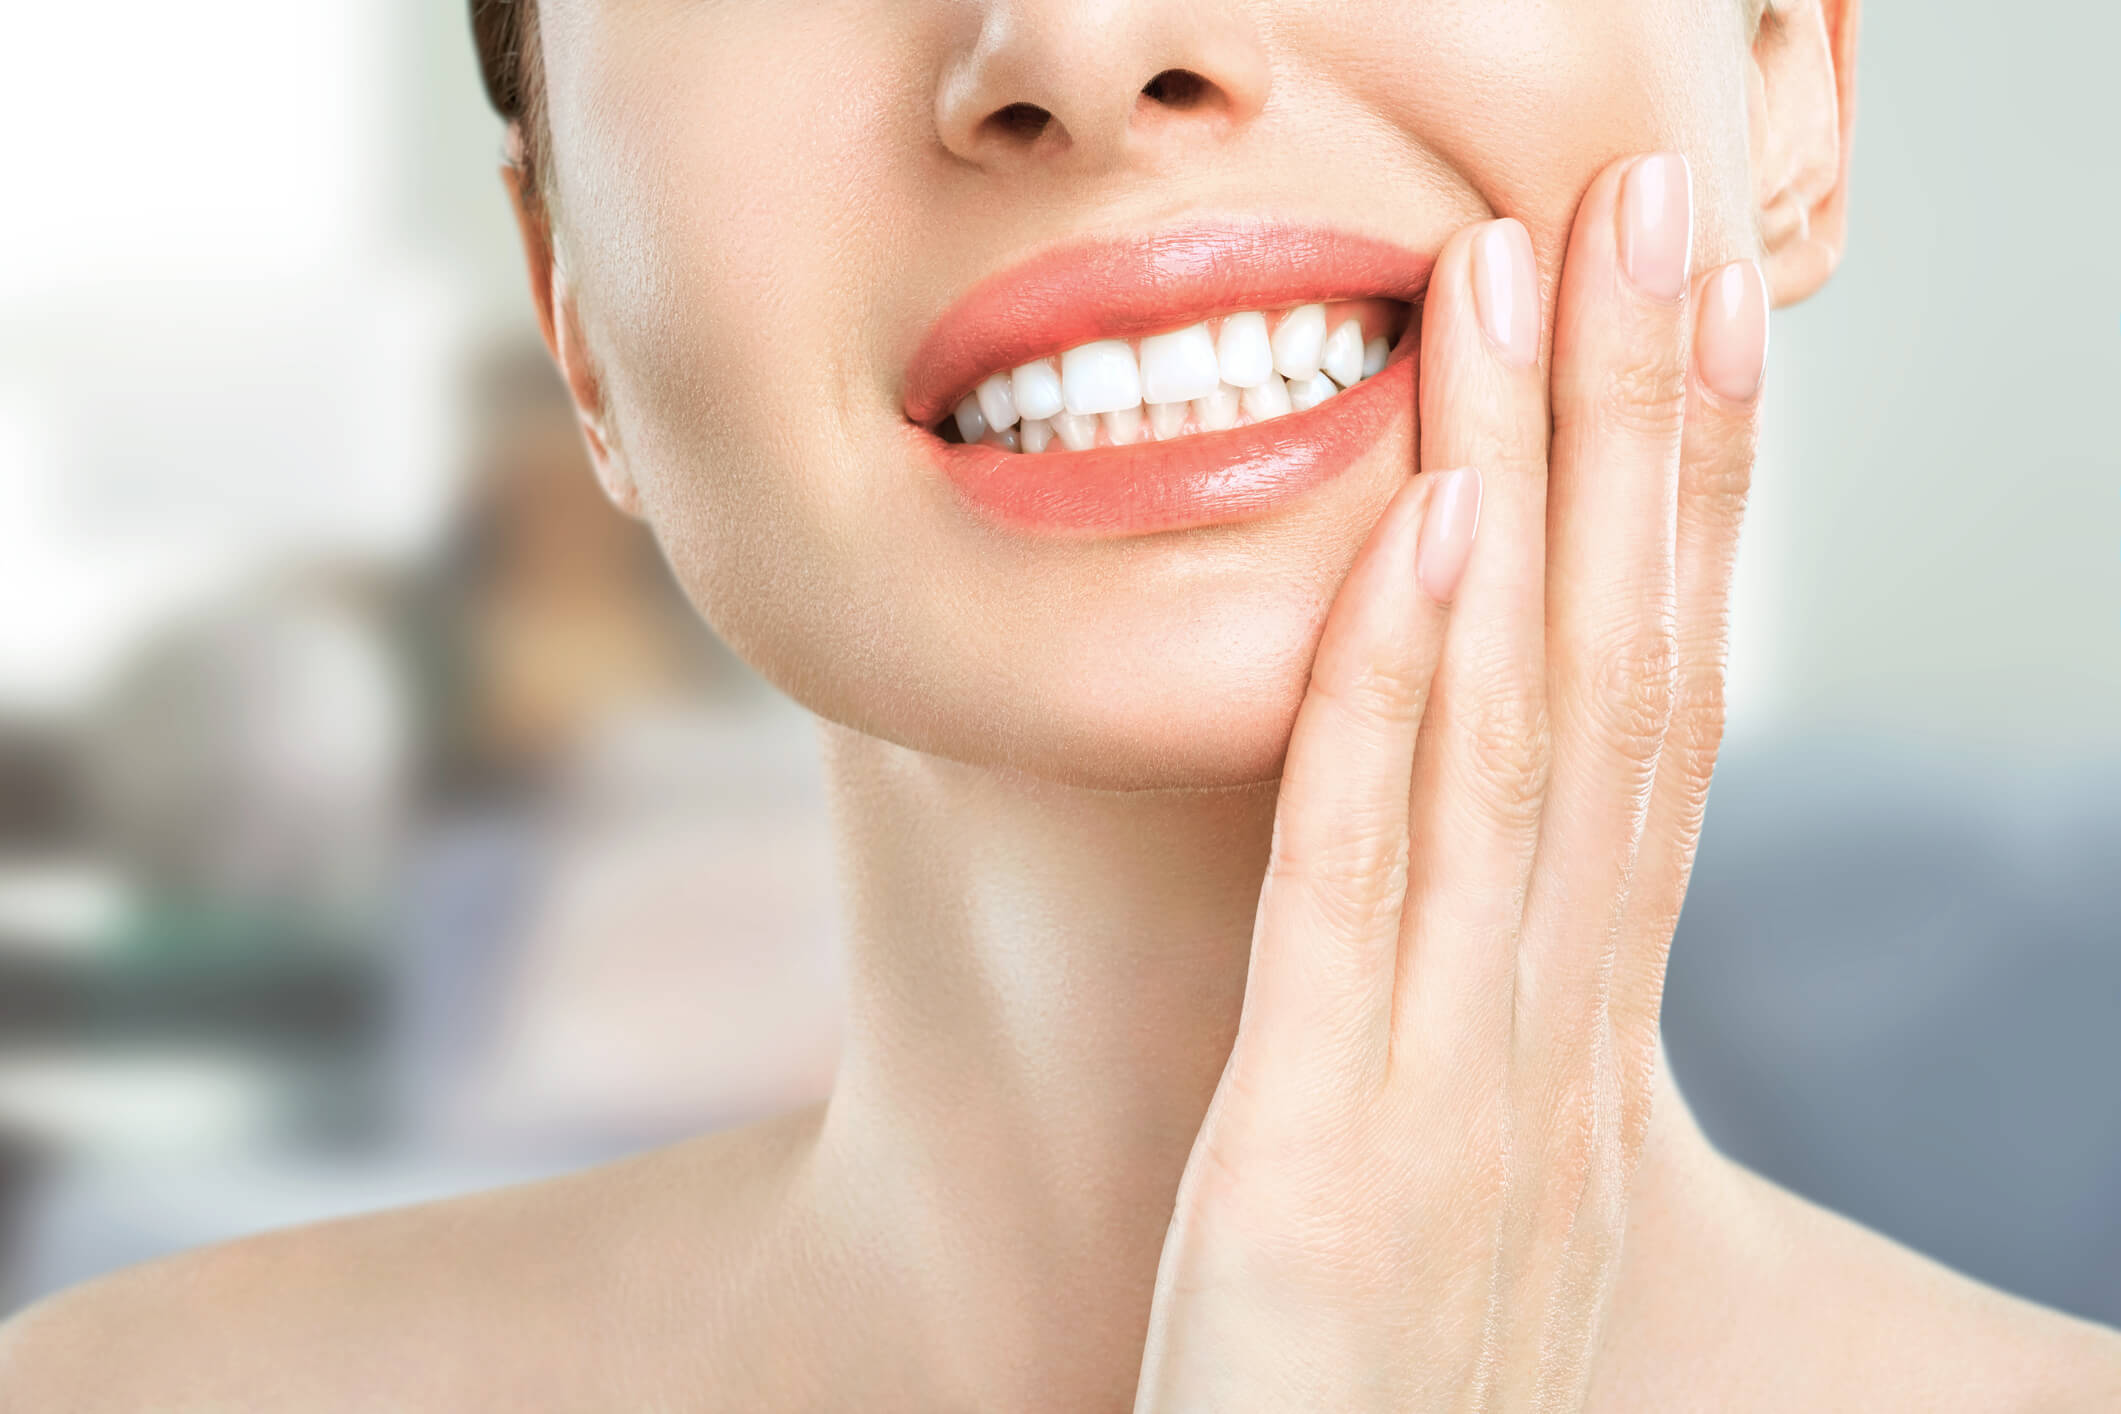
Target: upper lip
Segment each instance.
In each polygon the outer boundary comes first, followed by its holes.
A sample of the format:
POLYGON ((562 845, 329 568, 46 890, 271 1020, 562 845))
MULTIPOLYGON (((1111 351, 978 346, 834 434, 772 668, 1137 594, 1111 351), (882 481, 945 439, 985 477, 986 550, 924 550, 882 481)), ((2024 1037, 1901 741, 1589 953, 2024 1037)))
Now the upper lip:
POLYGON ((1382 298, 1414 302, 1425 288, 1435 255, 1381 239, 1328 227, 1257 220, 1198 221, 1125 238, 1082 239, 1047 249, 974 285, 934 322, 913 355, 905 378, 903 404, 907 419, 923 427, 938 422, 986 375, 1099 338, 1124 338, 1157 332, 1221 314, 1328 300, 1382 298))

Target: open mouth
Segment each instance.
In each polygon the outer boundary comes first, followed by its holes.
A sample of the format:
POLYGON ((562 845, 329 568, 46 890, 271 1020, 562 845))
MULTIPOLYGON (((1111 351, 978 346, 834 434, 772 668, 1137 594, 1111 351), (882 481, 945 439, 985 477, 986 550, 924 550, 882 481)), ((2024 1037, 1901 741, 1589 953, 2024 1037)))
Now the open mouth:
POLYGON ((1382 372, 1409 319, 1411 305, 1399 300, 1363 299, 1239 311, 1133 339, 1097 339, 990 373, 955 403, 954 411, 930 429, 946 442, 983 445, 1012 453, 1077 452, 1151 442, 1166 442, 1245 427, 1308 410, 1382 372))
POLYGON ((1043 250, 976 283, 938 316, 907 359, 900 399, 910 455, 946 478, 966 506, 996 527, 1041 536, 1137 536, 1263 516, 1338 475, 1413 416, 1422 306, 1435 252, 1340 229, 1237 217, 1205 218, 1125 235, 1090 237, 1043 250))

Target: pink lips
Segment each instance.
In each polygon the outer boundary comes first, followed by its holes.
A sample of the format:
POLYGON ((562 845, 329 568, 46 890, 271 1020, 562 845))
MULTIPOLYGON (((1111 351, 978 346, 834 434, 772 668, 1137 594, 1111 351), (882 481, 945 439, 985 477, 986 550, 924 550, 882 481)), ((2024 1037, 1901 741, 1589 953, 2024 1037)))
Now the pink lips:
POLYGON ((909 434, 973 506, 1004 525, 1034 534, 1125 535, 1216 523, 1255 515, 1344 469, 1412 404, 1415 340, 1403 340, 1384 372, 1310 410, 1223 432, 1117 447, 1018 455, 992 446, 946 443, 929 431, 985 375, 1095 339, 1153 333, 1224 313, 1344 299, 1382 298, 1414 303, 1426 285, 1434 254, 1329 229, 1278 224, 1217 222, 1189 225, 1130 239, 1085 241, 1060 247, 980 282, 936 321, 911 359, 903 402, 909 434))

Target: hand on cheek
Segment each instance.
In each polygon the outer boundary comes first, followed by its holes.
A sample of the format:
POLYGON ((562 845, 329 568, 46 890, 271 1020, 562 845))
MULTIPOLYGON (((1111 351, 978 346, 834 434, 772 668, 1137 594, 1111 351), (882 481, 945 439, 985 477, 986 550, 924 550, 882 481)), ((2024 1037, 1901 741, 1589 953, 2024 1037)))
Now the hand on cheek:
POLYGON ((1750 261, 1694 275, 1689 168, 1677 154, 1654 154, 1604 170, 1579 205, 1555 306, 1552 371, 1540 367, 1537 264, 1523 225, 1507 218, 1464 229, 1445 248, 1430 283, 1421 354, 1419 466, 1368 541, 1329 618, 1289 750, 1238 1038, 1188 1165, 1160 1268, 1137 1409, 1578 1407, 1615 1270, 1629 1187, 1648 1121, 1664 965, 1720 732, 1725 606, 1765 344, 1765 287, 1750 261))

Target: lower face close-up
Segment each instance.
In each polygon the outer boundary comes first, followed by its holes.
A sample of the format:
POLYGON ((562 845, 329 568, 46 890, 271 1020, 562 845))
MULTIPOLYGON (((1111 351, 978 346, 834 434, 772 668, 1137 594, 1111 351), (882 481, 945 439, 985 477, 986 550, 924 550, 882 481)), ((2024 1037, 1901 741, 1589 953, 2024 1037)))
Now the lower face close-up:
POLYGON ((1505 213, 1529 228, 1547 304, 1578 199, 1597 170, 1629 151, 1682 150, 1694 165, 1697 269, 1751 253, 1746 3, 1620 0, 1505 8, 1474 1, 1116 8, 1091 28, 1039 11, 1005 26, 953 7, 708 5, 666 9, 544 0, 538 178, 575 339, 574 382, 597 402, 607 476, 654 529, 688 592, 721 636, 771 680, 818 714, 923 751, 1094 786, 1231 784, 1274 776, 1327 608, 1359 545, 1415 462, 1421 300, 1435 254, 1459 227, 1505 213))

